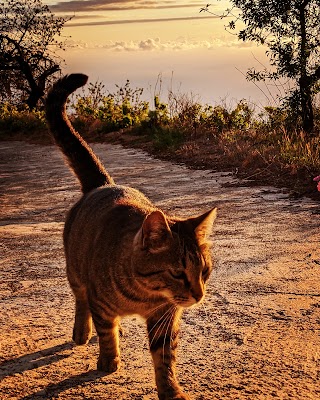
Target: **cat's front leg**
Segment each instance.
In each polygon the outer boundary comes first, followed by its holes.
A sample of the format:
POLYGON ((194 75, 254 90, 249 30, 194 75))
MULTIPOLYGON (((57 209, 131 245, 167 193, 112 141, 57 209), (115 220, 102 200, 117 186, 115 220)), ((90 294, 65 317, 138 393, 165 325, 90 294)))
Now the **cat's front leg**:
POLYGON ((190 400, 190 397, 184 393, 178 383, 175 372, 176 360, 176 350, 178 339, 178 335, 180 316, 176 309, 171 306, 159 313, 148 318, 147 323, 150 350, 152 355, 155 371, 156 383, 158 391, 159 400, 190 400))
POLYGON ((120 366, 119 334, 119 328, 118 319, 109 317, 102 310, 91 307, 91 311, 93 320, 99 339, 99 356, 97 366, 98 370, 103 371, 109 373, 115 372, 120 366))

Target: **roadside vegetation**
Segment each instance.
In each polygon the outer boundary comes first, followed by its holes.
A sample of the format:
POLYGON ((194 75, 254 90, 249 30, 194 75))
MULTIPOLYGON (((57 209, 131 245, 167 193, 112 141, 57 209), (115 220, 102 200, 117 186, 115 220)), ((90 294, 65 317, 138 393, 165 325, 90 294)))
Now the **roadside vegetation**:
MULTIPOLYGON (((128 80, 123 86, 116 86, 114 93, 108 93, 101 82, 91 83, 86 90, 71 99, 68 106, 73 123, 77 130, 90 141, 116 141, 126 145, 141 147, 160 156, 183 162, 191 166, 221 170, 230 170, 240 177, 256 183, 286 186, 301 194, 316 192, 316 188, 312 179, 320 172, 320 135, 307 136, 301 128, 301 121, 291 108, 280 107, 266 107, 257 111, 253 105, 244 100, 232 105, 225 104, 213 105, 201 104, 191 95, 180 93, 169 92, 166 101, 162 101, 159 95, 155 95, 153 104, 142 100, 143 88, 132 88, 128 80)), ((0 105, 0 130, 2 139, 27 139, 43 143, 49 140, 43 111, 30 111, 26 108, 20 109, 3 101, 0 105)), ((320 108, 314 107, 316 132, 320 132, 320 108)))

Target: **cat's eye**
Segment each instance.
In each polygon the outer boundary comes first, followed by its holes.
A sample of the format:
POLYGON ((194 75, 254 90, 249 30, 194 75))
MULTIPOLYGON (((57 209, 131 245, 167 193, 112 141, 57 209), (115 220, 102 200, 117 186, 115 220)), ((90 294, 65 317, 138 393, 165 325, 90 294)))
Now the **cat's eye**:
POLYGON ((184 269, 186 269, 187 266, 186 259, 184 256, 182 259, 181 257, 181 263, 184 269))
POLYGON ((209 267, 205 267, 202 272, 202 276, 205 277, 209 274, 209 267))
POLYGON ((184 272, 176 272, 170 271, 171 276, 174 278, 179 280, 180 278, 181 280, 186 278, 186 276, 184 272))

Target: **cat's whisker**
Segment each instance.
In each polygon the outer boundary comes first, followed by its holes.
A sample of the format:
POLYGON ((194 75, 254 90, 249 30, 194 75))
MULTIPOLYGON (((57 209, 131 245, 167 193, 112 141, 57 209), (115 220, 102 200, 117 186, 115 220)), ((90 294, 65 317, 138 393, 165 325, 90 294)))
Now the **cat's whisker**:
POLYGON ((165 333, 163 345, 163 361, 164 363, 165 346, 166 339, 169 327, 171 326, 170 335, 169 346, 169 351, 171 354, 171 347, 172 331, 172 327, 171 325, 173 320, 175 311, 176 311, 176 306, 172 312, 170 320, 168 322, 167 328, 165 333))
POLYGON ((155 307, 149 310, 148 313, 150 313, 150 314, 154 312, 164 306, 167 305, 167 301, 164 301, 155 307))
POLYGON ((161 318, 157 321, 149 332, 149 336, 151 334, 152 330, 154 330, 157 325, 159 326, 157 328, 153 335, 153 337, 150 343, 150 348, 158 333, 166 323, 169 318, 171 318, 172 312, 174 311, 175 307, 176 306, 172 306, 163 314, 161 318))
POLYGON ((159 326, 157 330, 154 335, 153 340, 157 335, 157 334, 161 328, 162 331, 162 329, 164 330, 167 323, 168 323, 168 327, 170 323, 170 319, 171 321, 173 314, 174 316, 174 310, 170 309, 170 312, 162 322, 159 326))
MULTIPOLYGON (((205 315, 205 319, 206 321, 204 325, 204 332, 207 334, 205 335, 210 334, 210 325, 206 322, 211 320, 207 309, 208 308, 205 303, 201 303, 201 309, 200 307, 199 311, 203 310, 205 315)), ((203 319, 203 316, 201 316, 202 317, 203 319)))
POLYGON ((170 352, 171 352, 173 340, 174 340, 173 337, 173 329, 171 329, 170 336, 170 352))
MULTIPOLYGON (((171 314, 171 310, 176 306, 171 306, 156 322, 153 326, 149 331, 149 334, 151 334, 151 332, 155 329, 158 324, 162 325, 163 321, 164 320, 168 317, 167 316, 171 314)), ((157 331, 158 333, 158 330, 157 331)))
MULTIPOLYGON (((156 324, 160 322, 165 316, 167 314, 171 311, 172 307, 176 307, 173 305, 169 307, 161 316, 157 321, 156 324)), ((162 307, 158 307, 159 309, 162 307)), ((150 319, 151 314, 149 317, 150 319)), ((153 329, 152 327, 151 331, 153 329)))
POLYGON ((167 301, 164 301, 164 302, 160 304, 152 309, 146 312, 145 315, 146 319, 147 319, 154 313, 158 310, 162 308, 163 307, 168 304, 167 301))
MULTIPOLYGON (((165 360, 165 344, 168 331, 168 330, 170 326, 171 321, 172 321, 173 314, 174 313, 170 314, 169 318, 166 319, 166 322, 167 326, 165 332, 165 334, 163 338, 162 353, 163 353, 162 358, 163 356, 163 364, 165 360)), ((164 327, 165 329, 165 324, 164 327)), ((170 349, 169 350, 170 352, 170 349)))
POLYGON ((152 327, 152 328, 148 330, 149 338, 150 341, 152 332, 157 328, 157 329, 153 334, 152 340, 151 340, 150 345, 150 347, 156 335, 159 330, 159 326, 161 328, 162 323, 165 318, 166 318, 166 313, 167 315, 168 311, 160 317, 155 323, 152 327))
POLYGON ((206 316, 206 319, 209 320, 209 316, 206 308, 205 302, 203 302, 202 301, 201 306, 200 310, 202 308, 203 309, 206 316))

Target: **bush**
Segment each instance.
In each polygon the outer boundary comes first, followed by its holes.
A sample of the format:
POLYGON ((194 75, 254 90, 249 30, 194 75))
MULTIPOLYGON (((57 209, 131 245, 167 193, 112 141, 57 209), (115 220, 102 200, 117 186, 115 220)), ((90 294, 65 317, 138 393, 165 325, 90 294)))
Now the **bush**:
POLYGON ((89 94, 77 95, 73 107, 78 117, 84 117, 91 121, 97 119, 103 122, 103 131, 106 132, 116 131, 121 129, 135 126, 141 123, 141 121, 147 118, 149 110, 149 106, 147 102, 141 100, 141 96, 143 92, 142 88, 131 89, 129 79, 123 87, 116 85, 117 89, 115 93, 104 94, 104 86, 101 82, 91 83, 88 89, 89 94))
POLYGON ((155 150, 163 150, 167 149, 174 150, 178 148, 185 140, 185 135, 179 130, 169 127, 161 127, 157 128, 153 128, 152 133, 152 138, 155 150))
POLYGON ((20 133, 24 135, 32 135, 39 132, 46 130, 46 125, 45 116, 43 111, 29 111, 26 107, 20 110, 15 106, 11 105, 6 102, 2 102, 4 103, 0 103, 0 129, 2 136, 10 137, 17 133, 20 133))

